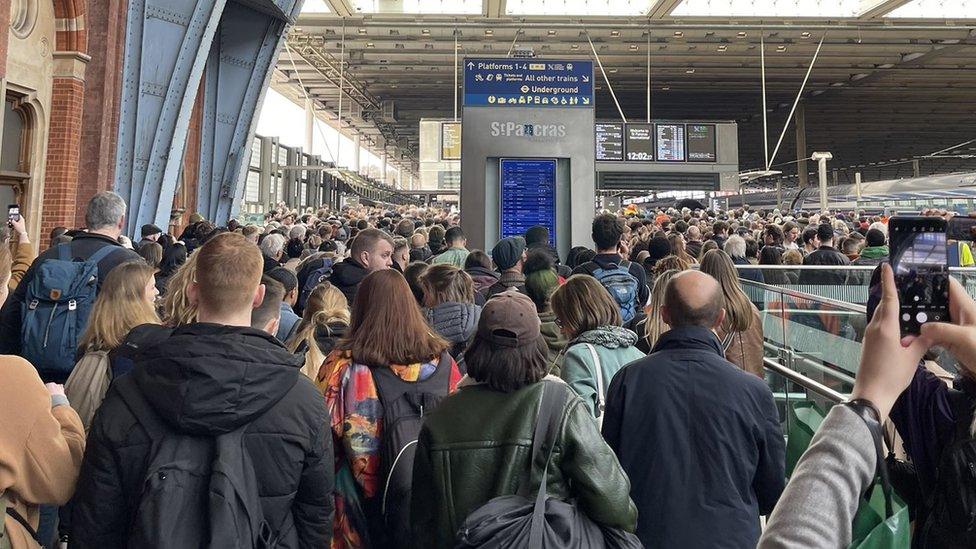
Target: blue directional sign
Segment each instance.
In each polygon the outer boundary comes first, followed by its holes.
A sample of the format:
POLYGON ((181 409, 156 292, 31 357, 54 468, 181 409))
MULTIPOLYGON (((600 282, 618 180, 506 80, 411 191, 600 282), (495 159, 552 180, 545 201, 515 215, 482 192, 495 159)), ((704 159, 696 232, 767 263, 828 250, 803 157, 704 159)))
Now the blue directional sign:
POLYGON ((464 62, 464 106, 525 106, 593 108, 593 66, 591 61, 571 61, 520 59, 478 59, 466 58, 464 62))

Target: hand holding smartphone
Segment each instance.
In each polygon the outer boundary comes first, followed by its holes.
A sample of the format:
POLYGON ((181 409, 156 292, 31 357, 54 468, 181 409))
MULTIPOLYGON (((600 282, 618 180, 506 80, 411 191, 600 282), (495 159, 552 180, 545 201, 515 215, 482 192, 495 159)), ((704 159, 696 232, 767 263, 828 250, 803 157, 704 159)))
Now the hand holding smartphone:
POLYGON ((942 217, 922 217, 896 216, 889 220, 890 263, 893 270, 899 299, 899 322, 902 336, 919 334, 922 325, 929 322, 950 322, 949 305, 949 278, 946 234, 948 225, 942 217))
POLYGON ((13 222, 20 220, 20 209, 18 204, 8 204, 8 227, 13 227, 13 222))

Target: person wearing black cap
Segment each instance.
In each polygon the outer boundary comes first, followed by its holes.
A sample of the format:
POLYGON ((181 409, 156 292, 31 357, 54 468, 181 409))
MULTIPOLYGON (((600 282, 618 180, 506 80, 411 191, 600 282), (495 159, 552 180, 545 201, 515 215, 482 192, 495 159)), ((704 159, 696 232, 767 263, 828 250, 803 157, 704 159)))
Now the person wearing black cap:
POLYGON ((520 236, 502 238, 492 250, 491 256, 500 273, 499 280, 482 292, 486 301, 496 295, 512 288, 521 293, 525 294, 525 278, 523 272, 523 267, 527 251, 525 240, 520 236))
POLYGON ((630 484, 613 452, 603 439, 582 400, 560 379, 547 375, 546 343, 540 332, 540 320, 532 300, 511 289, 492 298, 485 304, 475 335, 466 352, 468 376, 462 380, 456 393, 447 397, 425 417, 415 453, 411 515, 413 530, 412 546, 430 548, 454 547, 464 519, 494 497, 517 494, 521 478, 528 477, 527 493, 536 494, 543 474, 547 475, 547 497, 576 502, 577 508, 600 526, 634 532, 637 517, 634 505, 629 496, 630 484), (544 405, 551 400, 551 413, 561 420, 556 434, 547 473, 543 473, 544 459, 534 460, 531 452, 535 424, 544 405), (464 421, 458 418, 491 419, 464 421))
POLYGON ((138 252, 144 244, 152 242, 157 242, 163 232, 160 228, 153 224, 146 224, 141 227, 141 239, 135 247, 135 251, 138 252))
MULTIPOLYGON (((872 228, 867 231, 865 242, 866 246, 862 249, 859 257, 851 263, 854 266, 876 266, 887 261, 889 256, 889 248, 886 243, 887 238, 884 232, 876 228, 872 228)), ((852 271, 849 275, 849 283, 855 282, 861 285, 867 285, 871 278, 872 271, 852 271)))

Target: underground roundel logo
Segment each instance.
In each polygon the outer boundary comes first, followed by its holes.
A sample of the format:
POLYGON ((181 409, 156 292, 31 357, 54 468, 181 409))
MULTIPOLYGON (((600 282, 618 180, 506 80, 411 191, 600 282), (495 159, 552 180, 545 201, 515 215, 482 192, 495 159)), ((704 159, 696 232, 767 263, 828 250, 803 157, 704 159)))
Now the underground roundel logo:
POLYGON ((63 292, 59 289, 51 289, 50 292, 50 299, 53 300, 57 300, 61 297, 62 293, 63 292))

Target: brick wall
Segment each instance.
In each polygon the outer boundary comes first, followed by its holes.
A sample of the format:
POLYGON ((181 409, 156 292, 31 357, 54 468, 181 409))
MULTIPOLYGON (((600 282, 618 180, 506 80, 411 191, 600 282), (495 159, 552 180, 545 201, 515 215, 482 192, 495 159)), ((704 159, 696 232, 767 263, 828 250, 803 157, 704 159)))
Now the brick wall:
MULTIPOLYGON (((126 21, 126 0, 89 0, 86 17, 88 28, 88 48, 91 58, 86 67, 85 82, 84 114, 82 119, 80 164, 76 203, 83 206, 95 193, 113 188, 117 133, 124 47, 124 33, 126 21)), ((81 226, 84 222, 84 207, 80 206, 76 208, 74 225, 81 226)))
POLYGON ((10 19, 10 12, 11 2, 8 0, 0 1, 0 22, 5 23, 1 26, 3 30, 0 34, 0 82, 5 78, 8 41, 9 32, 6 24, 10 19))
POLYGON ((57 226, 66 226, 70 227, 75 226, 79 170, 79 159, 85 83, 80 79, 69 77, 55 77, 53 81, 50 129, 47 152, 44 195, 42 205, 41 240, 45 240, 51 229, 57 226))

